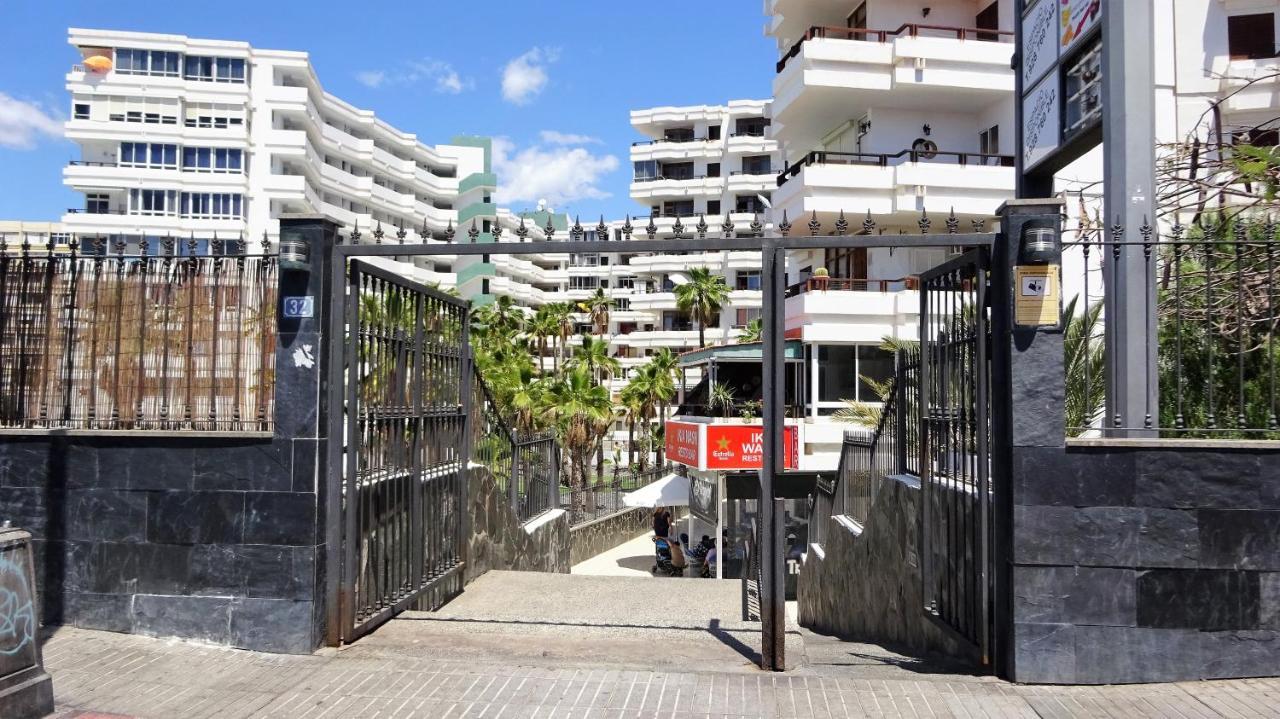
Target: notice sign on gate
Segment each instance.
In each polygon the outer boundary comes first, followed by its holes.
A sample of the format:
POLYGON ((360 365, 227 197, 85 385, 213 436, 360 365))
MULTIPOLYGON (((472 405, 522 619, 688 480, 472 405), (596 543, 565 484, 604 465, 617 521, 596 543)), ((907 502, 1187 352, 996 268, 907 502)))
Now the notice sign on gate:
POLYGON ((1034 266, 1016 266, 1015 271, 1015 324, 1024 327, 1057 327, 1060 322, 1061 311, 1060 304, 1061 296, 1058 265, 1036 265, 1034 266))

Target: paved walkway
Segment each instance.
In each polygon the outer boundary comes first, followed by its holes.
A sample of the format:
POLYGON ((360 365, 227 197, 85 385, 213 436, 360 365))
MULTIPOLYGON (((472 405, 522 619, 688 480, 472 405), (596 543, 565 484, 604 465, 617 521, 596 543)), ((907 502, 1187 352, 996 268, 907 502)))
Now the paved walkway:
MULTIPOLYGON (((651 577, 650 569, 654 564, 654 545, 651 531, 646 532, 613 548, 573 566, 571 572, 576 575, 605 576, 651 577)), ((691 572, 686 572, 684 578, 694 578, 691 572)), ((655 577, 659 579, 670 579, 670 577, 655 577)))
POLYGON ((782 675, 759 672, 749 659, 758 644, 758 626, 737 621, 736 582, 674 582, 645 577, 598 577, 490 572, 438 613, 409 613, 341 651, 326 650, 310 656, 283 656, 60 627, 47 638, 44 652, 63 719, 88 711, 157 718, 244 717, 609 717, 827 718, 832 717, 1280 717, 1280 679, 1123 687, 1023 687, 895 655, 876 646, 842 642, 788 627, 788 657, 806 664, 782 675))

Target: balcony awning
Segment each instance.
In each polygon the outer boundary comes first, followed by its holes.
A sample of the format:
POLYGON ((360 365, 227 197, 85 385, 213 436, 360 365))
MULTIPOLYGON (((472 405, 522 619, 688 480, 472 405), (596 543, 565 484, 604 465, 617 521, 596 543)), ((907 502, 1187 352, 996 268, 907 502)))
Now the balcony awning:
POLYGON ((661 506, 688 506, 690 479, 671 472, 661 479, 632 492, 623 495, 623 503, 630 507, 638 507, 651 508, 661 506))

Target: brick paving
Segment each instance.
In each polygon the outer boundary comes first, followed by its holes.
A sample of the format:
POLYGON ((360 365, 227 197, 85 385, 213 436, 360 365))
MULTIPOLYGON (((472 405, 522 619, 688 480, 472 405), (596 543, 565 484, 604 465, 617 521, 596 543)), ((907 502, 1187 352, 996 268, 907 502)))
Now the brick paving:
MULTIPOLYGON (((758 672, 633 670, 558 661, 544 664, 470 659, 459 661, 438 651, 413 653, 410 646, 373 643, 307 656, 268 655, 181 642, 59 627, 50 634, 44 647, 61 719, 109 715, 164 718, 311 717, 604 717, 777 717, 895 717, 1280 717, 1280 679, 1266 679, 1120 687, 1053 687, 1013 685, 989 678, 923 674, 920 678, 874 679, 860 677, 857 668, 814 675, 800 671, 774 675, 758 672)), ((396 621, 374 634, 399 632, 396 621)))

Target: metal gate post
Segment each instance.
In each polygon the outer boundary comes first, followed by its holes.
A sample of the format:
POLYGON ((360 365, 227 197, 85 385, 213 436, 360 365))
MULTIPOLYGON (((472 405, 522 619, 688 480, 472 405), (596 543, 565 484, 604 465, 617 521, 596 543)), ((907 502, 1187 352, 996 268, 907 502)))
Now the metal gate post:
POLYGON ((783 434, 785 422, 785 252, 774 242, 766 241, 762 250, 763 270, 763 380, 764 456, 760 477, 760 492, 757 504, 761 523, 760 564, 761 568, 760 609, 762 628, 761 669, 773 671, 785 671, 785 549, 782 539, 785 522, 785 505, 776 500, 775 480, 785 467, 783 434))

